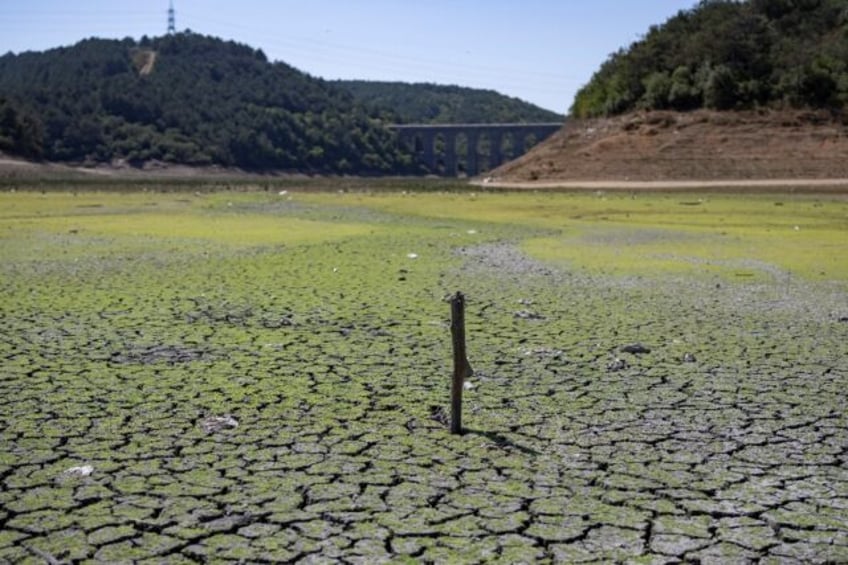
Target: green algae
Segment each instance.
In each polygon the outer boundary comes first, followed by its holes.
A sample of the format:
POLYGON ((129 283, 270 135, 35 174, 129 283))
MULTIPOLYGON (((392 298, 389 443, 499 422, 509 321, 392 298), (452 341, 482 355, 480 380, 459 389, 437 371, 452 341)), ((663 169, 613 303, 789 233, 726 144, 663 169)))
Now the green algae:
MULTIPOLYGON (((718 276, 729 279, 797 276, 819 280, 845 280, 848 276, 848 263, 841 259, 846 253, 845 233, 848 228, 848 204, 843 200, 791 195, 771 196, 711 195, 684 199, 675 195, 639 194, 533 194, 444 194, 440 199, 418 194, 399 198, 384 194, 362 195, 345 195, 345 201, 386 211, 441 219, 494 222, 546 230, 555 234, 526 239, 523 247, 534 256, 592 270, 623 275, 661 276, 686 274, 702 277, 718 276)), ((327 201, 325 196, 310 195, 309 202, 327 201)))
POLYGON ((1 318, 8 329, 0 343, 3 358, 0 473, 0 559, 31 559, 25 543, 65 560, 291 560, 303 557, 515 562, 538 559, 636 561, 660 554, 677 560, 780 555, 768 531, 776 526, 781 538, 821 543, 820 528, 842 535, 848 528, 844 507, 826 505, 845 497, 844 446, 846 441, 844 303, 845 202, 793 197, 777 207, 770 197, 711 197, 697 206, 682 206, 671 196, 492 194, 294 194, 191 195, 0 195, 1 318), (451 353, 445 296, 459 289, 467 292, 469 353, 476 372, 465 395, 467 434, 454 438, 433 417, 433 406, 446 407, 451 353), (206 432, 203 419, 228 414, 238 426, 206 432), (651 347, 649 355, 621 353, 622 346, 638 341, 651 347), (66 476, 66 469, 88 464, 95 470, 88 477, 66 476), (620 372, 607 368, 617 356, 628 362, 620 372))

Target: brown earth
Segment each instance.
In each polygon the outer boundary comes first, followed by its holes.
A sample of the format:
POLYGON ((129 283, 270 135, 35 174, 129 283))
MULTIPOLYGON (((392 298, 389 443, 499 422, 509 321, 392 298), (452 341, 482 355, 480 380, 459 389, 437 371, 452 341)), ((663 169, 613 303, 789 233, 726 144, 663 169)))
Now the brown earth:
POLYGON ((149 51, 147 54, 146 60, 139 71, 140 76, 144 76, 149 75, 152 71, 154 67, 156 60, 157 55, 155 51, 149 51))
POLYGON ((153 71, 157 58, 157 54, 155 51, 148 49, 137 49, 133 51, 133 62, 140 76, 144 76, 148 75, 153 71))
POLYGON ((148 178, 152 179, 237 178, 263 177, 263 175, 247 172, 239 169, 216 166, 206 166, 202 167, 174 164, 157 161, 149 161, 137 167, 119 158, 106 163, 70 164, 28 160, 5 154, 0 151, 0 179, 50 179, 119 178, 137 179, 148 178))
MULTIPOLYGON (((548 188, 686 190, 704 189, 767 190, 789 188, 819 192, 846 193, 848 189, 848 118, 824 112, 800 111, 715 112, 702 110, 688 113, 662 112, 643 112, 610 118, 568 121, 562 129, 523 156, 494 170, 484 179, 472 182, 491 187, 544 189, 548 188)), ((182 178, 255 176, 240 170, 215 167, 193 167, 150 162, 141 167, 134 167, 120 160, 109 163, 74 165, 32 162, 11 157, 0 152, 0 178, 57 177, 153 177, 182 178)))
POLYGON ((842 119, 823 112, 801 111, 759 111, 723 113, 710 111, 698 111, 689 113, 661 112, 643 112, 610 118, 568 121, 562 130, 520 158, 493 170, 488 181, 495 185, 523 185, 527 183, 541 186, 587 182, 613 183, 674 181, 735 183, 741 186, 756 181, 768 185, 804 180, 819 184, 848 183, 848 128, 842 119))

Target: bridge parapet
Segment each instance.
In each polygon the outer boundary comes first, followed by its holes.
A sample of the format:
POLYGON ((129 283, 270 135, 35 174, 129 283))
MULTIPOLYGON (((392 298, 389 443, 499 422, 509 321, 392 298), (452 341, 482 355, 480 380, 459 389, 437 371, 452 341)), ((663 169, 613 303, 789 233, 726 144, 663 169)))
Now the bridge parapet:
POLYGON ((396 132, 399 141, 412 151, 429 172, 446 176, 456 176, 463 172, 470 177, 498 166, 509 159, 514 159, 524 154, 533 146, 562 128, 563 123, 550 123, 457 124, 391 124, 386 127, 396 132))

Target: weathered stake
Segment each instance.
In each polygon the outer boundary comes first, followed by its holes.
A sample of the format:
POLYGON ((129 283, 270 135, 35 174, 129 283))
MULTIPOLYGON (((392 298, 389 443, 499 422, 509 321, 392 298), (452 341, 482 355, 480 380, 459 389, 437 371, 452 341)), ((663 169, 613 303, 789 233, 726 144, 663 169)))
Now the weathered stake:
POLYGON ((465 337, 465 323, 464 318, 465 298, 461 292, 457 292, 451 299, 451 331, 453 344, 454 364, 454 370, 451 391, 451 418, 450 433, 455 434, 462 434, 462 394, 464 386, 464 380, 472 375, 473 371, 467 359, 465 337))

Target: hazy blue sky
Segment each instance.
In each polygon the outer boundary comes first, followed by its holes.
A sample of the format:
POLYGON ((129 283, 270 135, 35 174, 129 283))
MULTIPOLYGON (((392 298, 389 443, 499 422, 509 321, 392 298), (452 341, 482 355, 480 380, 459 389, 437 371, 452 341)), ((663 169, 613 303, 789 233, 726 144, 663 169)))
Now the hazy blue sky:
MULTIPOLYGON (((563 113, 570 107, 574 95, 610 53, 637 40, 653 24, 659 24, 682 9, 692 8, 697 0, 237 0, 174 0, 177 28, 232 39, 262 49, 270 59, 284 61, 317 77, 442 83, 493 89, 563 113)), ((0 53, 45 49, 72 44, 86 37, 120 38, 162 35, 167 29, 168 0, 0 0, 0 53)))

